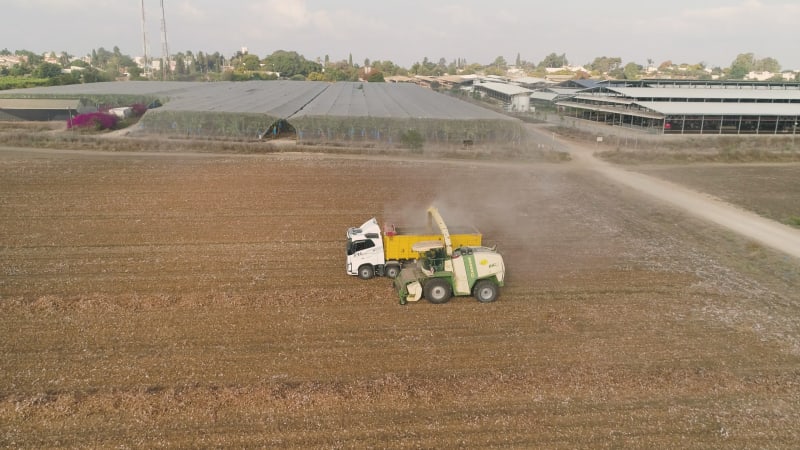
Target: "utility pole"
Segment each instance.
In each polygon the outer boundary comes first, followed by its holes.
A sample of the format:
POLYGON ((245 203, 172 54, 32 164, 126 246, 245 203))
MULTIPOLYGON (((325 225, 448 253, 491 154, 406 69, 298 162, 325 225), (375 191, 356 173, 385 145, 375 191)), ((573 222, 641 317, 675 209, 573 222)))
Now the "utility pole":
POLYGON ((169 53, 167 38, 165 15, 164 0, 160 0, 162 14, 161 25, 162 54, 162 79, 166 80, 168 74, 171 70, 170 66, 169 53))

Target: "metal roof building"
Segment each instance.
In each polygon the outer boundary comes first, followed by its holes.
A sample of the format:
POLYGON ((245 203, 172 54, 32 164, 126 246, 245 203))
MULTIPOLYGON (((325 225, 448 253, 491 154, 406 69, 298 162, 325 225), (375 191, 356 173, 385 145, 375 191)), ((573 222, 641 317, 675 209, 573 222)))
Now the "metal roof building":
POLYGON ((473 89, 486 95, 502 102, 507 110, 517 112, 525 112, 530 111, 530 96, 533 91, 529 89, 516 85, 498 82, 486 81, 483 81, 474 83, 473 89))
POLYGON ((720 83, 706 84, 668 84, 659 79, 658 83, 650 84, 637 82, 634 87, 611 85, 602 85, 578 91, 571 97, 554 100, 559 109, 568 116, 661 134, 796 134, 800 118, 800 84, 781 83, 773 85, 763 84, 720 83))
POLYGON ((0 98, 0 120, 17 121, 15 120, 28 121, 37 121, 66 120, 77 113, 80 101, 71 99, 28 99, 0 98))

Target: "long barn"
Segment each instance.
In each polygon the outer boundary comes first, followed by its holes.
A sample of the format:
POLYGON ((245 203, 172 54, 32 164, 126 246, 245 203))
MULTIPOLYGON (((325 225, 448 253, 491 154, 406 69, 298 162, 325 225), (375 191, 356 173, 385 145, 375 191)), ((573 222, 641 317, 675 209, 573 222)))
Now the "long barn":
POLYGON ((800 83, 760 83, 724 82, 666 83, 662 80, 624 84, 607 83, 577 92, 573 95, 556 101, 556 105, 565 116, 572 117, 640 130, 656 134, 744 134, 765 135, 796 134, 800 115, 800 83))

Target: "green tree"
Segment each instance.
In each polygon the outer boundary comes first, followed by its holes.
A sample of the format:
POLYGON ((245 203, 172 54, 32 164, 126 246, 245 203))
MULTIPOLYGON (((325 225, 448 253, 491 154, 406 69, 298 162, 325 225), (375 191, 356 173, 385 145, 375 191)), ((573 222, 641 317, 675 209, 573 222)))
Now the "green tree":
POLYGON ((505 71, 509 68, 507 62, 503 56, 498 56, 491 65, 492 66, 501 71, 505 71))
MULTIPOLYGON (((179 75, 183 75, 187 74, 187 69, 185 61, 185 57, 183 53, 179 52, 174 56, 175 66, 175 73, 179 75)), ((129 72, 130 74, 130 69, 129 72)))
POLYGON ((142 79, 142 69, 135 65, 133 66, 128 68, 128 72, 129 74, 131 79, 135 80, 142 79))
POLYGON ((483 69, 481 65, 476 63, 471 64, 462 66, 463 67, 461 70, 461 74, 466 75, 474 74, 479 72, 483 69))
POLYGON ((627 80, 633 80, 638 79, 641 72, 641 66, 632 62, 628 62, 630 63, 626 64, 623 71, 624 77, 627 80))
POLYGON ((58 58, 60 63, 62 67, 67 68, 71 67, 71 61, 73 57, 73 55, 71 55, 66 52, 62 51, 58 58))
POLYGON ((729 70, 728 78, 733 79, 744 79, 749 72, 753 71, 756 63, 755 57, 753 53, 745 53, 737 55, 737 56, 732 63, 729 70))
POLYGON ((778 61, 774 58, 770 57, 764 57, 766 58, 756 60, 754 70, 759 71, 766 71, 775 73, 779 73, 781 70, 781 66, 778 61))
POLYGON ((96 69, 97 68, 90 67, 81 72, 80 78, 82 83, 92 83, 97 82, 112 81, 113 78, 107 74, 96 69))
POLYGON ((451 74, 457 74, 458 72, 458 66, 457 61, 453 60, 447 65, 446 69, 446 73, 451 74))
POLYGON ((384 74, 382 72, 378 71, 371 71, 367 78, 368 83, 369 82, 385 82, 384 74))
POLYGON ((60 77, 62 73, 62 67, 59 65, 47 62, 41 62, 32 72, 32 76, 39 78, 47 78, 51 79, 60 77))
POLYGON ((439 76, 445 74, 446 67, 441 67, 435 63, 431 62, 426 56, 421 63, 418 62, 411 66, 410 72, 414 74, 426 76, 439 76))
POLYGON ((272 71, 280 73, 282 78, 291 78, 298 74, 306 77, 313 72, 322 72, 322 66, 316 62, 307 60, 301 55, 294 51, 277 50, 263 60, 266 69, 272 71))
POLYGON ((208 72, 208 60, 205 53, 199 50, 194 59, 194 71, 200 73, 204 73, 208 72))
POLYGON ((554 53, 551 53, 544 58, 538 65, 537 68, 541 69, 550 68, 559 68, 567 66, 569 63, 565 54, 558 55, 554 53))
POLYGON ((236 68, 240 70, 249 71, 257 71, 261 68, 260 64, 261 62, 258 56, 252 54, 248 54, 241 57, 238 64, 236 68))
POLYGON ((387 60, 388 61, 373 61, 372 64, 373 69, 381 72, 385 75, 391 76, 400 75, 406 70, 398 66, 391 61, 387 60))
POLYGON ((224 65, 225 57, 221 54, 218 51, 210 55, 206 54, 205 57, 205 72, 221 72, 224 65))
POLYGON ((608 57, 604 56, 602 57, 596 57, 593 62, 588 65, 590 70, 603 74, 609 73, 616 70, 620 68, 622 64, 622 59, 619 57, 608 57))
POLYGON ((19 77, 30 74, 32 70, 29 65, 23 64, 15 64, 7 70, 8 75, 16 77, 19 77))
MULTIPOLYGON (((342 61, 330 63, 326 69, 324 75, 326 81, 358 81, 358 71, 345 60, 342 61)), ((321 71, 321 69, 315 71, 321 71)))
POLYGON ((313 72, 308 75, 307 80, 310 81, 326 81, 325 75, 323 73, 317 72, 313 72))
POLYGON ((27 50, 18 50, 14 52, 18 56, 25 58, 25 65, 29 66, 31 69, 39 64, 45 60, 42 56, 27 50))

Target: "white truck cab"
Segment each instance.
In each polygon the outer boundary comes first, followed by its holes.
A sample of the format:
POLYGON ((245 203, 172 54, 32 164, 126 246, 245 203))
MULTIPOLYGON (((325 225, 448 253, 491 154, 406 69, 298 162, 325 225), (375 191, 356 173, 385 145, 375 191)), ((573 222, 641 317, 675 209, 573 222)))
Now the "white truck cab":
POLYGON ((347 230, 346 266, 347 274, 352 275, 357 275, 363 279, 367 279, 372 278, 375 274, 375 267, 383 267, 385 263, 385 257, 381 233, 381 229, 376 219, 373 218, 358 227, 352 227, 347 230))

